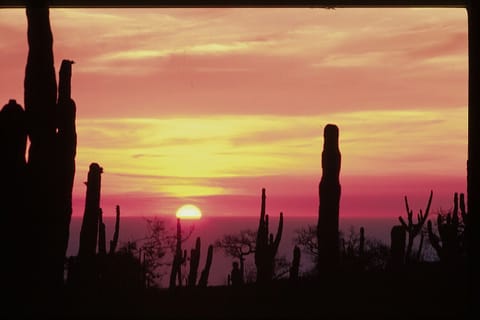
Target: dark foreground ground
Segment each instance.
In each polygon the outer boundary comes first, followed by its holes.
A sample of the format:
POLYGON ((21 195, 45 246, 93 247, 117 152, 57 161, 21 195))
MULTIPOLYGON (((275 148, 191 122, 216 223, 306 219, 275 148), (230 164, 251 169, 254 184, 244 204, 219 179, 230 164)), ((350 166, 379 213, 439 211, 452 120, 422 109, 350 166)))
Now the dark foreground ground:
POLYGON ((182 288, 171 291, 164 289, 132 290, 117 290, 93 289, 80 292, 67 289, 51 303, 40 303, 36 307, 26 306, 19 309, 14 314, 1 318, 68 319, 256 319, 410 319, 424 318, 441 319, 474 319, 473 310, 480 301, 473 300, 468 289, 468 281, 462 272, 443 272, 415 270, 416 271, 388 273, 355 273, 347 272, 330 275, 321 280, 304 280, 296 282, 282 281, 275 282, 267 287, 247 285, 240 288, 226 287, 182 288))

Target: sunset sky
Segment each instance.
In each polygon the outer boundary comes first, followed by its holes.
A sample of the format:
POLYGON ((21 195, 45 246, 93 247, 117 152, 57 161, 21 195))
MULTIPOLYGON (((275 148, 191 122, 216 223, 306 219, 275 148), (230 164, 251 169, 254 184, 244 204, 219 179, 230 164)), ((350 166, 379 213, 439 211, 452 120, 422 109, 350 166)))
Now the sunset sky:
MULTIPOLYGON (((259 215, 261 187, 267 188, 267 212, 276 216, 282 210, 286 216, 317 216, 324 125, 331 123, 339 125, 342 162, 340 181, 342 186, 341 217, 405 215, 403 196, 407 195, 415 212, 425 208, 430 190, 434 191, 432 210, 451 208, 454 192, 466 192, 467 126, 467 22, 465 9, 260 9, 219 8, 175 9, 50 9, 54 44, 55 67, 65 58, 73 60, 72 95, 77 105, 78 150, 74 194, 74 215, 82 216, 88 165, 95 161, 105 169, 102 178, 102 205, 105 215, 115 215, 115 204, 121 205, 123 215, 175 214, 178 207, 186 203, 197 204, 204 216, 259 215)), ((0 106, 13 97, 23 106, 23 81, 27 54, 26 17, 23 9, 0 9, 0 106)))

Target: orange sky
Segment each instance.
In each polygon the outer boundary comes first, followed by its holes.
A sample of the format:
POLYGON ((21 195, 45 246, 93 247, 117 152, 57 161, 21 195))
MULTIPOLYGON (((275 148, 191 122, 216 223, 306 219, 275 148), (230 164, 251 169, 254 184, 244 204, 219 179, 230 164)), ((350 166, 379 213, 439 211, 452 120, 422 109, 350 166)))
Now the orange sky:
MULTIPOLYGON (((74 195, 74 215, 82 215, 88 164, 97 161, 103 168, 102 206, 106 215, 113 215, 115 203, 121 204, 125 215, 173 214, 184 203, 196 203, 206 215, 258 215, 261 187, 267 188, 267 210, 276 216, 281 209, 287 215, 317 215, 323 128, 327 123, 336 123, 340 129, 342 203, 341 216, 395 216, 404 214, 403 196, 408 194, 413 210, 424 209, 430 189, 434 190, 433 210, 450 208, 454 192, 466 192, 467 128, 467 22, 465 9, 234 9, 50 9, 56 68, 64 57, 75 61, 72 94, 77 104, 78 151, 74 195)), ((19 9, 1 9, 0 14, 0 102, 13 98, 23 104, 23 81, 27 50, 25 12, 19 9)))

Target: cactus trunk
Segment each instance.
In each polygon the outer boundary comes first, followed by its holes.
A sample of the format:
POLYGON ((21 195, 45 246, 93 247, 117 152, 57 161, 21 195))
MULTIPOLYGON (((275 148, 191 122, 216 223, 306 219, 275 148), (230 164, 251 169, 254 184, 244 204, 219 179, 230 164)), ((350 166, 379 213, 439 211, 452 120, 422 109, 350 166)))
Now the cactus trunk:
POLYGON ((211 244, 208 248, 207 257, 206 261, 205 266, 201 274, 201 276, 198 285, 200 287, 206 287, 208 284, 208 279, 212 262, 213 258, 213 247, 211 244))
POLYGON ((261 210, 256 242, 255 257, 255 262, 257 270, 257 283, 266 283, 272 280, 274 274, 275 262, 275 257, 277 253, 283 230, 283 214, 281 211, 277 233, 274 240, 273 234, 269 234, 269 218, 266 212, 266 198, 265 189, 262 189, 262 195, 261 210))
POLYGON ((118 244, 119 235, 120 223, 120 207, 118 204, 116 207, 116 214, 115 227, 113 237, 111 241, 110 242, 110 247, 109 254, 111 255, 115 253, 116 248, 118 244))
POLYGON ((319 275, 323 271, 331 271, 337 269, 339 261, 339 208, 341 192, 341 188, 339 178, 341 163, 341 155, 339 149, 339 130, 336 125, 328 124, 324 129, 324 143, 322 155, 322 177, 319 186, 319 216, 317 228, 318 246, 318 261, 319 275))
POLYGON ((58 100, 53 55, 53 38, 49 18, 49 9, 44 3, 33 7, 29 2, 26 11, 28 29, 27 33, 29 49, 24 82, 24 95, 27 132, 31 142, 29 147, 26 184, 27 188, 28 206, 25 211, 28 219, 27 232, 31 237, 34 255, 33 259, 39 263, 35 269, 40 273, 32 276, 48 287, 63 285, 64 260, 68 242, 71 213, 71 197, 75 167, 76 142, 75 123, 75 105, 70 96, 71 62, 66 60, 61 64, 58 100))
POLYGON ((195 248, 191 250, 190 259, 190 270, 188 278, 188 283, 186 284, 190 287, 195 287, 197 279, 199 263, 200 259, 201 247, 201 242, 200 237, 197 237, 196 242, 195 248))

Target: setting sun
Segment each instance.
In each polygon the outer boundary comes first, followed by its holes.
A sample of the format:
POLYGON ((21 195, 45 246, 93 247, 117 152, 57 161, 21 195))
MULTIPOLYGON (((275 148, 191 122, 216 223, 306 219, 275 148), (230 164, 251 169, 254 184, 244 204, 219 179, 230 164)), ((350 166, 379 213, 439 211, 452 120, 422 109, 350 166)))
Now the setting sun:
POLYGON ((184 205, 178 209, 176 213, 176 217, 182 219, 199 219, 203 216, 199 208, 193 205, 187 204, 188 205, 184 205))

